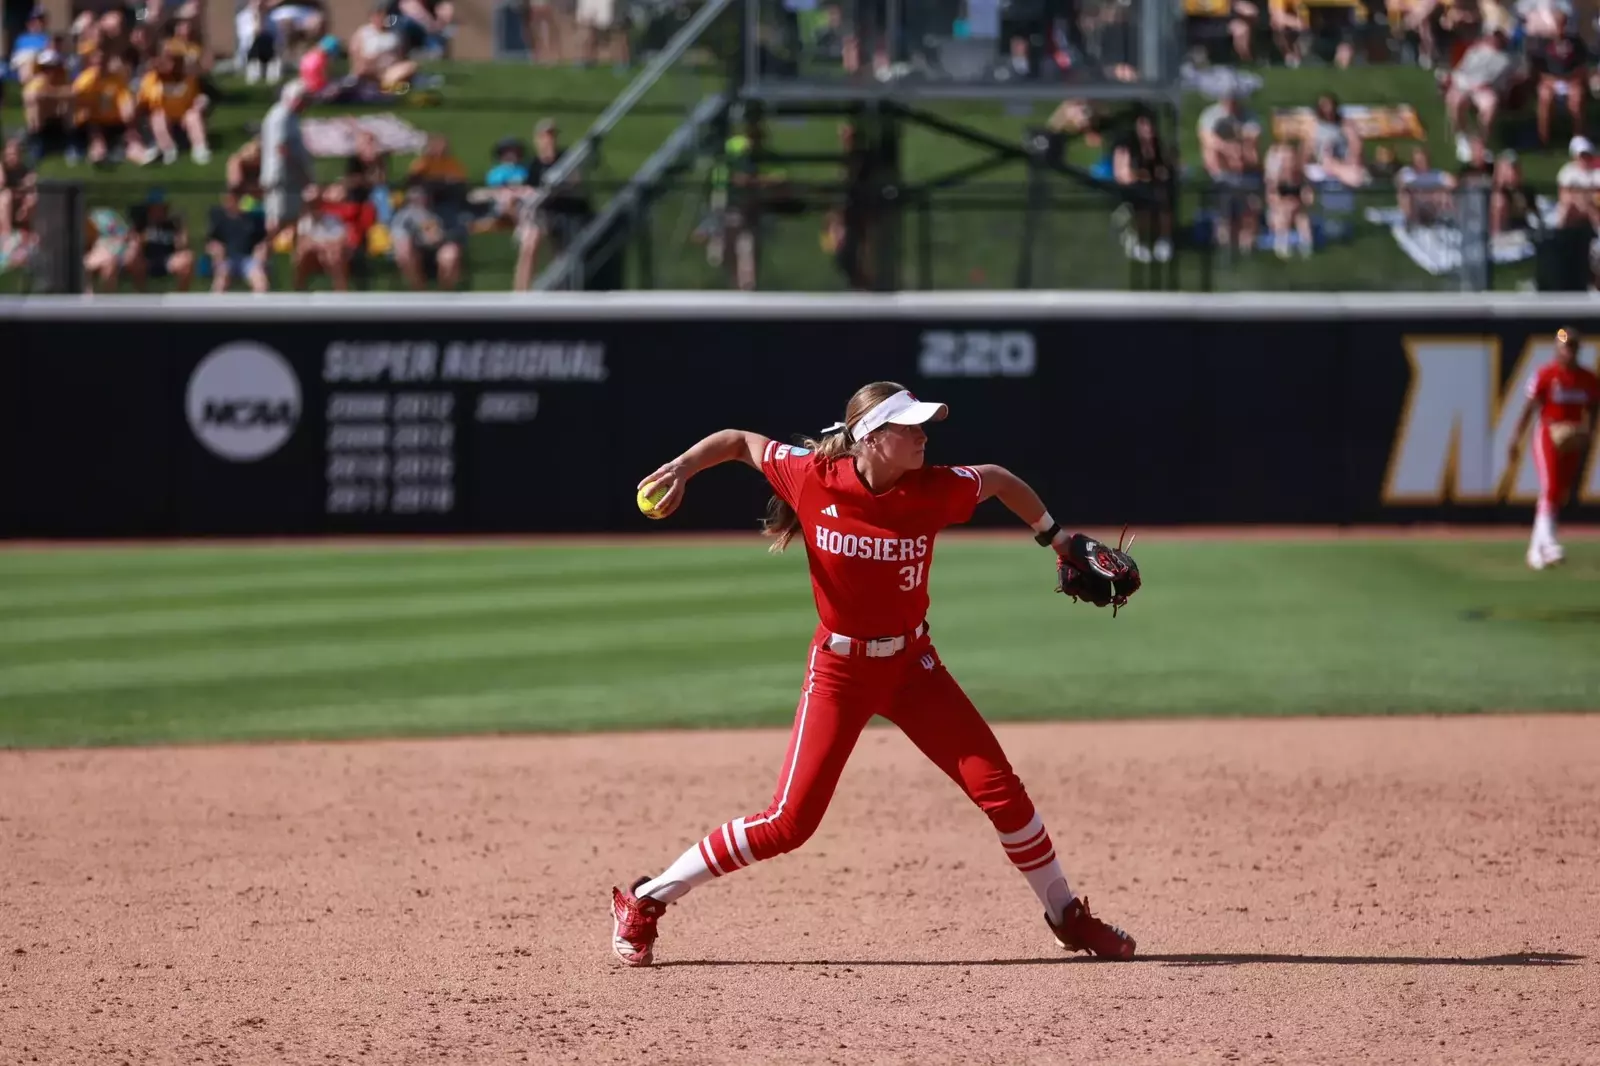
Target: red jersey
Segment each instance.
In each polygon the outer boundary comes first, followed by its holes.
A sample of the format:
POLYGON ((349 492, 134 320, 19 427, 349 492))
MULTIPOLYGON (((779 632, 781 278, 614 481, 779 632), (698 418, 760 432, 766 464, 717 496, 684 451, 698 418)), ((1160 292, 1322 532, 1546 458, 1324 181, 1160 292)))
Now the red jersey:
POLYGON ((925 620, 929 605, 928 584, 935 536, 941 529, 968 520, 982 496, 981 475, 971 467, 932 466, 908 472, 885 493, 873 494, 862 480, 852 459, 826 460, 807 449, 771 442, 764 451, 761 467, 778 496, 794 509, 800 520, 819 619, 828 630, 864 641, 908 633, 925 620))
POLYGON ((1530 381, 1527 390, 1528 398, 1540 403, 1541 420, 1546 424, 1578 421, 1586 418, 1590 406, 1600 401, 1600 378, 1590 371, 1576 364, 1566 368, 1553 361, 1541 367, 1530 381))

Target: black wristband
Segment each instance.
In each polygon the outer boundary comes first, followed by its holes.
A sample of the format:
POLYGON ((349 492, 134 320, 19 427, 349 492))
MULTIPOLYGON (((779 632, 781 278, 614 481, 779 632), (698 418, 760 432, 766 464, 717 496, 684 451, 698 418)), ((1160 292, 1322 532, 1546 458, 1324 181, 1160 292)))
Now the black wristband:
POLYGON ((1055 535, 1060 532, 1062 528, 1060 524, 1056 522, 1046 531, 1035 534, 1034 538, 1040 546, 1050 547, 1055 535))

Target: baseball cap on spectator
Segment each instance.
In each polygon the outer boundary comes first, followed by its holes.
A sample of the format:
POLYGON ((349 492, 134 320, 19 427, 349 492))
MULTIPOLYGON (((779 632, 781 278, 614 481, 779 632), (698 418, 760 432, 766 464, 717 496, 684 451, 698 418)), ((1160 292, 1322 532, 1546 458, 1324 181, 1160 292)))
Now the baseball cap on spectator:
POLYGON ((559 132, 558 126, 552 118, 543 118, 538 121, 533 129, 536 136, 546 133, 554 133, 559 132))
POLYGON ((1573 137, 1569 143, 1569 155, 1575 159, 1585 156, 1592 156, 1596 154, 1594 144, 1588 139, 1582 135, 1573 137))

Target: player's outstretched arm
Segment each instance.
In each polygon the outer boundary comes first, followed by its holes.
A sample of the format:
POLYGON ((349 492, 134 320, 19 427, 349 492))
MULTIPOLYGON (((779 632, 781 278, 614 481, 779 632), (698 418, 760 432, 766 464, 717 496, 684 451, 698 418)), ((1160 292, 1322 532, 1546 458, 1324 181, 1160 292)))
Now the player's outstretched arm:
MULTIPOLYGON (((982 479, 981 500, 996 498, 1037 533, 1043 533, 1055 524, 1038 494, 1021 478, 1001 466, 989 464, 974 467, 982 479)), ((1052 545, 1058 552, 1063 551, 1072 536, 1067 531, 1059 529, 1052 539, 1052 545)))
POLYGON ((655 513, 663 517, 670 515, 681 504, 687 481, 701 471, 726 462, 739 461, 758 470, 769 439, 756 433, 734 429, 724 429, 711 434, 640 481, 637 489, 651 483, 658 489, 666 488, 666 494, 655 506, 655 513))

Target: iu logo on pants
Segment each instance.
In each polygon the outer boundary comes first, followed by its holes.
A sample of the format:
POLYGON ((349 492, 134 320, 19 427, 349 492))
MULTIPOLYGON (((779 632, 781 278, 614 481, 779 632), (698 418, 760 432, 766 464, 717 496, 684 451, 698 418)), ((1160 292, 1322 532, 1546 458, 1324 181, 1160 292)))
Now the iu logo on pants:
POLYGON ((921 664, 924 669, 929 671, 933 670, 936 664, 933 654, 926 654, 919 659, 921 664))

